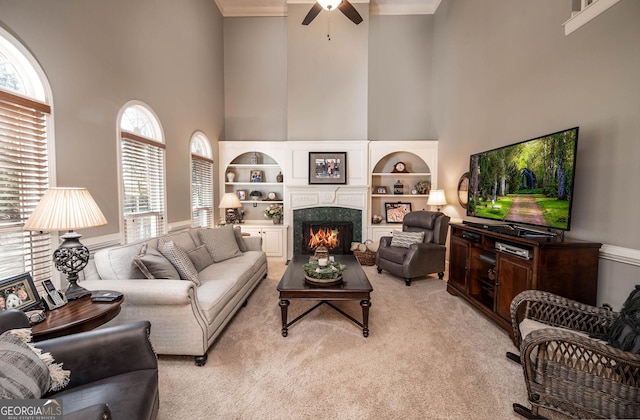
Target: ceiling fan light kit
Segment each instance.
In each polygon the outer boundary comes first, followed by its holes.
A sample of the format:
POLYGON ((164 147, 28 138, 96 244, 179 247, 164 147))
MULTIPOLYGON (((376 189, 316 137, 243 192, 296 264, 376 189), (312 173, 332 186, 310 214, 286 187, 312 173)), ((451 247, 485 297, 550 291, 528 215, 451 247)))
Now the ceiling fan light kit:
POLYGON ((353 5, 348 0, 318 0, 312 7, 303 20, 302 25, 309 25, 322 10, 323 9, 330 11, 336 8, 340 10, 347 18, 357 25, 361 23, 363 19, 353 5))
POLYGON ((341 0, 318 0, 318 3, 326 10, 331 10, 337 8, 340 3, 343 1, 341 0))

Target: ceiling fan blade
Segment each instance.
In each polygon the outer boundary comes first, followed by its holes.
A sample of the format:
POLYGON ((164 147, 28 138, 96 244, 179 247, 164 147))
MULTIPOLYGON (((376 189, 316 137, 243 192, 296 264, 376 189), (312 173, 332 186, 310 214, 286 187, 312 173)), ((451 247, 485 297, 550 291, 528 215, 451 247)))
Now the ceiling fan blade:
POLYGON ((363 19, 353 5, 346 0, 343 0, 339 6, 338 4, 338 9, 350 20, 357 25, 361 23, 363 19))
POLYGON ((317 2, 316 2, 305 17, 302 23, 302 25, 309 25, 313 20, 320 12, 322 10, 322 6, 317 2))

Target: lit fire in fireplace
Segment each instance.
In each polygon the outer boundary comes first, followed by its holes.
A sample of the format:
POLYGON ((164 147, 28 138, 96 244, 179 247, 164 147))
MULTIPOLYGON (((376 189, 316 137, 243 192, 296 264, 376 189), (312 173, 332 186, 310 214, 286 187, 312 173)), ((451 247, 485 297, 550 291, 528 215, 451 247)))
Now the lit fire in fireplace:
POLYGON ((309 249, 314 249, 321 245, 323 245, 330 250, 336 248, 340 244, 339 235, 339 231, 336 227, 335 229, 329 228, 319 228, 315 234, 313 228, 310 228, 310 237, 309 241, 307 245, 309 249))

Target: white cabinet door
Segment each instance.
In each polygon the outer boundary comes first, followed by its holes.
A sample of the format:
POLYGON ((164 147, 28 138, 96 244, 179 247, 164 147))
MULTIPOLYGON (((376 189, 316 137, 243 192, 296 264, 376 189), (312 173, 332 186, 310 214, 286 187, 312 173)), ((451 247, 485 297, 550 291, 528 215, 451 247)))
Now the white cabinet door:
POLYGON ((387 225, 383 226, 370 226, 369 231, 369 239, 375 242, 379 242, 381 237, 386 236, 392 236, 393 230, 396 229, 402 229, 402 225, 398 224, 397 226, 391 226, 387 225))
POLYGON ((280 227, 263 227, 262 230, 262 236, 263 240, 262 245, 267 257, 282 257, 284 254, 283 238, 284 234, 284 230, 280 227))
POLYGON ((258 226, 242 225, 241 228, 242 232, 248 233, 252 236, 260 236, 262 239, 262 249, 266 254, 267 257, 279 257, 283 258, 285 254, 285 242, 284 238, 286 233, 286 229, 282 225, 278 226, 258 226))

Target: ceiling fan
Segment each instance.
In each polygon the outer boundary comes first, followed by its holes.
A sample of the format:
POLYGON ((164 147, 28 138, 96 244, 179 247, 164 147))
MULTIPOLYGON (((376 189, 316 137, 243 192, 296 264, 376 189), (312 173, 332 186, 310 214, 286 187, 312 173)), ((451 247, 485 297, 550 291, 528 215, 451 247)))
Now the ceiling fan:
POLYGON ((336 8, 340 10, 347 18, 357 25, 361 23, 363 19, 353 5, 346 0, 318 0, 312 7, 304 19, 301 25, 309 25, 320 12, 323 8, 329 11, 333 10, 336 8))

